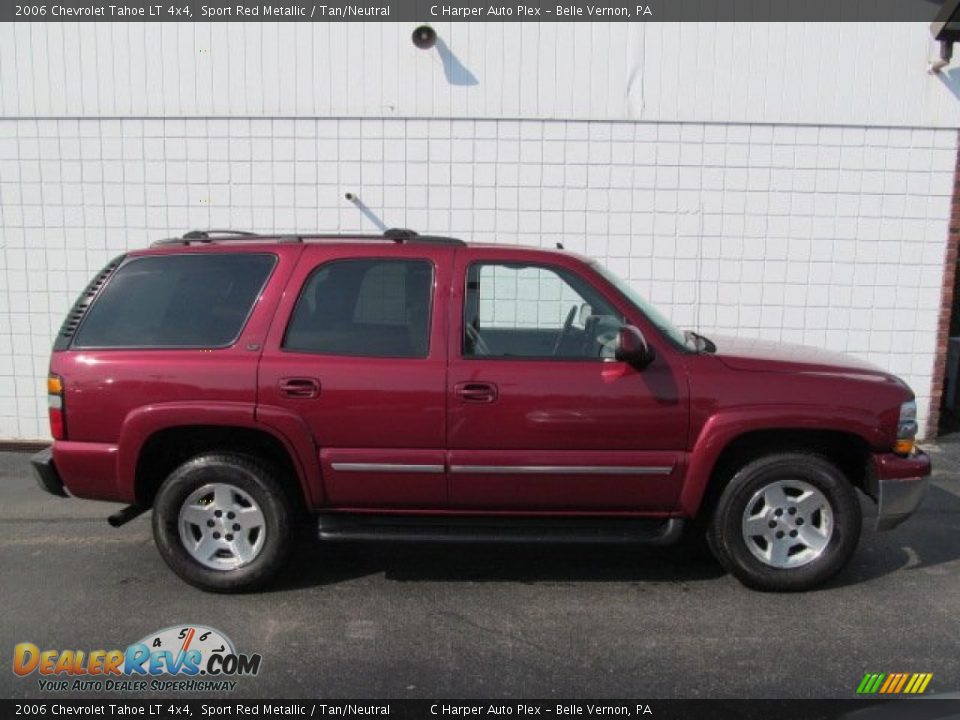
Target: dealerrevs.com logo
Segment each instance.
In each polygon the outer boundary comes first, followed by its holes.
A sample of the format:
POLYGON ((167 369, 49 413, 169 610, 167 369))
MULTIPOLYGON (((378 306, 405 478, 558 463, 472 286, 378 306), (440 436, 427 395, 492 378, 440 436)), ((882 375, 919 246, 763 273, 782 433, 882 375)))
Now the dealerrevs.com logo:
POLYGON ((14 648, 13 670, 18 676, 27 677, 37 674, 38 689, 51 692, 102 691, 108 692, 177 691, 231 691, 235 689, 238 677, 258 675, 262 655, 237 653, 231 640, 219 630, 199 625, 170 626, 122 649, 103 650, 43 649, 31 642, 18 643, 14 648))

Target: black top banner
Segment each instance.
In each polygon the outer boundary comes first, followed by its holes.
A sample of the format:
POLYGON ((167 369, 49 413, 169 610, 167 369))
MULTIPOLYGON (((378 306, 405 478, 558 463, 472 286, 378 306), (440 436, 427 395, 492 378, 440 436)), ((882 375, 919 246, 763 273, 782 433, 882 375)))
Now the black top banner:
POLYGON ((932 21, 942 5, 939 0, 597 0, 571 2, 562 0, 388 0, 276 0, 27 0, 20 2, 9 0, 0 4, 0 21, 61 22, 65 21, 206 22, 212 21, 245 22, 279 21, 292 22, 317 22, 396 21, 424 23, 446 21, 538 21, 542 22, 591 21, 641 22, 688 21, 748 21, 763 22, 786 21, 854 22, 861 21, 932 21))

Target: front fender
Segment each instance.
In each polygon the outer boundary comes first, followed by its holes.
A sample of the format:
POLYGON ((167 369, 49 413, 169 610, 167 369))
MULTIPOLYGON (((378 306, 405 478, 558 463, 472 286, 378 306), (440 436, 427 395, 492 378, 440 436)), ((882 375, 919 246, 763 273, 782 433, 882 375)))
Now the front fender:
POLYGON ((841 432, 859 436, 872 447, 882 447, 887 436, 872 414, 851 409, 808 405, 745 406, 713 414, 703 425, 689 454, 686 477, 678 501, 677 511, 691 518, 697 514, 719 458, 731 442, 748 433, 757 431, 808 430, 841 432))

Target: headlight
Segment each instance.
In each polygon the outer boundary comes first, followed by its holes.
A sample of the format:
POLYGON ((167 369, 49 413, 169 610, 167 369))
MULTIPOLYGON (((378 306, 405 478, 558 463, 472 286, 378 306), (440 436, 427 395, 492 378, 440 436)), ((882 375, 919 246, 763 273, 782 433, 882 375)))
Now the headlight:
POLYGON ((915 442, 915 438, 918 431, 917 416, 917 409, 915 401, 909 401, 901 405, 898 423, 897 437, 894 446, 894 452, 904 455, 907 455, 913 451, 915 442))

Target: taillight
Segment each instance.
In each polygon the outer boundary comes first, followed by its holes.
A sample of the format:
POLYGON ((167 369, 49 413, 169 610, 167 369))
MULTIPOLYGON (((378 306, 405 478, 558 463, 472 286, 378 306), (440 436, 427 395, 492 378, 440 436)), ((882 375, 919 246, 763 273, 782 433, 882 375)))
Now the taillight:
POLYGON ((54 374, 50 374, 47 379, 48 399, 48 409, 50 428, 51 434, 55 440, 62 440, 66 438, 66 433, 64 413, 64 390, 62 378, 54 374))

